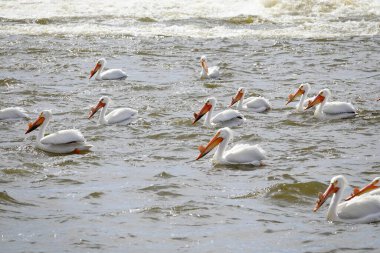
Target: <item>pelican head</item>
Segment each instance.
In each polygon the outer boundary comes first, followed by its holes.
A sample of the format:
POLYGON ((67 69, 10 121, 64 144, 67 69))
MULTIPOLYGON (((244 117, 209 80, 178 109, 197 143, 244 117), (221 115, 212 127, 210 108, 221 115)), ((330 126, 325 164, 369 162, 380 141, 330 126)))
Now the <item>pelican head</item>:
POLYGON ((208 72, 207 58, 204 54, 202 57, 201 55, 200 62, 200 63, 202 67, 206 72, 207 74, 208 72))
POLYGON ((101 97, 97 105, 96 106, 91 108, 90 113, 88 119, 92 118, 95 113, 99 110, 104 107, 110 102, 110 98, 106 96, 102 96, 104 97, 101 97))
POLYGON ((207 99, 204 105, 199 112, 200 113, 194 113, 194 120, 192 124, 194 124, 200 119, 213 108, 215 107, 217 99, 213 97, 211 97, 207 99))
POLYGON ((227 127, 219 129, 212 139, 209 142, 206 146, 199 146, 198 149, 200 152, 199 156, 195 159, 198 160, 207 154, 213 149, 217 146, 224 140, 226 139, 228 141, 233 137, 233 133, 231 129, 227 127))
POLYGON ((229 106, 230 107, 232 106, 243 98, 246 91, 244 87, 240 87, 237 92, 235 96, 233 97, 231 102, 229 106))
POLYGON ((340 175, 339 175, 332 178, 329 186, 323 194, 321 193, 320 192, 319 197, 313 210, 314 212, 318 210, 329 197, 330 196, 338 192, 339 190, 344 189, 347 184, 348 184, 347 181, 344 176, 340 175))
POLYGON ((309 92, 310 88, 310 84, 306 83, 305 84, 301 84, 298 89, 294 94, 290 94, 288 97, 288 101, 287 101, 286 105, 293 101, 295 98, 309 92))
POLYGON ((326 103, 324 102, 328 100, 327 99, 331 96, 331 93, 329 89, 324 89, 320 91, 313 101, 309 101, 309 103, 305 110, 310 108, 316 105, 322 103, 326 103))
POLYGON ((52 116, 52 112, 49 110, 43 110, 38 117, 34 122, 30 122, 28 125, 28 130, 24 133, 27 134, 33 131, 43 124, 45 121, 46 120, 50 120, 51 116, 52 116))
POLYGON ((353 193, 348 197, 345 200, 347 201, 357 196, 359 196, 363 194, 379 188, 380 186, 380 177, 376 177, 372 182, 361 189, 355 188, 354 189, 353 193))
POLYGON ((105 66, 106 62, 107 61, 103 58, 102 58, 98 60, 94 68, 91 70, 89 78, 90 79, 103 67, 105 66))

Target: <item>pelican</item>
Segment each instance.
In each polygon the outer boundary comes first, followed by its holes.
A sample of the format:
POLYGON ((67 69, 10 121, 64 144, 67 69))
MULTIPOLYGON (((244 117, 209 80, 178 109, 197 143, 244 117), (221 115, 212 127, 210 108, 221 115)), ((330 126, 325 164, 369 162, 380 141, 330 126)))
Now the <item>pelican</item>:
POLYGON ((99 110, 102 109, 100 114, 99 121, 100 124, 105 124, 126 123, 130 123, 130 121, 138 115, 138 111, 130 108, 119 108, 112 111, 109 114, 105 115, 111 100, 108 96, 104 96, 102 97, 101 97, 98 103, 95 107, 91 108, 91 110, 88 119, 92 118, 95 113, 99 110))
POLYGON ((90 80, 95 74, 95 79, 98 80, 123 80, 127 78, 127 74, 123 71, 120 69, 110 69, 103 72, 103 70, 107 62, 106 61, 104 58, 102 58, 98 60, 95 66, 91 71, 89 78, 90 80))
POLYGON ((29 117, 24 111, 22 108, 12 107, 8 107, 10 108, 7 108, 0 110, 0 120, 13 119, 25 118, 29 118, 29 117))
POLYGON ((236 110, 228 109, 221 112, 212 117, 217 100, 213 97, 209 97, 206 101, 199 113, 194 113, 194 118, 193 124, 194 124, 206 114, 207 114, 204 123, 205 126, 210 127, 216 126, 224 124, 238 125, 242 124, 245 120, 244 116, 238 111, 236 110))
POLYGON ((344 200, 346 200, 347 201, 358 196, 360 196, 365 193, 367 194, 374 195, 380 195, 380 177, 376 177, 371 183, 361 189, 358 188, 354 188, 354 190, 352 194, 344 200))
POLYGON ((287 101, 286 105, 293 101, 296 97, 301 96, 300 102, 296 105, 296 111, 299 112, 304 112, 305 108, 308 104, 310 100, 311 101, 315 98, 312 98, 308 99, 307 97, 311 87, 310 88, 310 84, 306 83, 305 84, 301 84, 298 89, 294 94, 290 94, 288 97, 288 101, 287 101))
POLYGON ((308 101, 308 105, 305 109, 305 110, 310 108, 318 104, 320 104, 320 106, 315 110, 314 115, 315 117, 320 118, 347 118, 356 116, 356 111, 352 104, 351 103, 343 102, 329 102, 327 105, 326 103, 328 99, 331 95, 331 93, 329 89, 322 89, 314 99, 313 101, 308 101))
POLYGON ((231 103, 229 107, 233 106, 235 103, 239 101, 237 108, 239 110, 250 110, 256 112, 263 112, 268 110, 272 108, 269 102, 266 98, 262 97, 252 97, 248 98, 245 100, 244 98, 246 90, 244 87, 240 87, 237 92, 235 96, 234 98, 233 96, 231 103))
POLYGON ((347 181, 343 175, 339 175, 332 178, 329 186, 323 194, 321 193, 319 194, 319 198, 313 210, 314 212, 318 210, 323 204, 330 195, 332 195, 332 199, 327 213, 327 219, 330 221, 340 221, 352 223, 367 223, 376 221, 380 221, 380 195, 366 195, 352 199, 352 200, 340 203, 339 203, 342 198, 342 195, 347 184, 347 181))
POLYGON ((218 130, 214 137, 210 140, 206 147, 201 145, 198 149, 199 149, 200 153, 196 160, 200 159, 207 154, 214 148, 219 145, 213 157, 213 162, 216 164, 242 164, 263 165, 262 160, 266 159, 266 154, 264 150, 258 145, 238 144, 234 146, 230 149, 226 151, 226 148, 229 142, 232 138, 233 134, 230 128, 226 127, 218 130))
POLYGON ((207 64, 207 57, 203 55, 200 60, 201 65, 202 69, 200 75, 201 80, 206 79, 215 79, 219 78, 219 68, 218 66, 214 66, 209 68, 207 64))
POLYGON ((40 113, 38 118, 33 123, 29 123, 29 127, 25 134, 29 133, 41 126, 40 130, 37 135, 37 148, 47 152, 63 154, 68 153, 79 153, 82 151, 86 151, 90 149, 92 145, 86 143, 85 139, 80 131, 75 129, 63 130, 48 135, 44 137, 46 128, 52 116, 52 112, 49 110, 45 110, 40 113))

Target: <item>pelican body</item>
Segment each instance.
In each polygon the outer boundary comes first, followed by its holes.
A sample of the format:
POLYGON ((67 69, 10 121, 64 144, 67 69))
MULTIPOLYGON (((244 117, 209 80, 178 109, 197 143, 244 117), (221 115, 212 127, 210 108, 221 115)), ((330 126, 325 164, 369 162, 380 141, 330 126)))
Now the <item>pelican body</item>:
POLYGON ((85 139, 80 131, 75 129, 63 130, 59 131, 55 133, 44 136, 46 128, 52 116, 51 110, 43 110, 39 116, 33 123, 29 123, 28 129, 25 134, 29 133, 41 126, 40 130, 37 135, 37 148, 47 152, 62 154, 73 153, 79 153, 82 151, 87 151, 93 146, 86 143, 85 139))
POLYGON ((15 119, 25 118, 29 118, 29 117, 23 110, 23 109, 15 107, 10 107, 8 108, 7 108, 0 110, 0 120, 15 119))
POLYGON ((101 112, 99 118, 99 123, 102 124, 107 124, 126 123, 130 123, 132 119, 133 119, 138 115, 138 111, 130 108, 119 108, 112 111, 108 114, 106 115, 107 110, 110 103, 110 98, 106 96, 102 97, 101 97, 98 103, 95 107, 91 108, 91 110, 88 119, 92 118, 97 111, 101 109, 101 112))
POLYGON ((107 62, 106 61, 104 58, 102 58, 98 60, 95 66, 91 71, 89 78, 90 80, 95 74, 95 79, 98 80, 123 80, 127 78, 127 74, 123 71, 120 69, 110 69, 103 72, 103 70, 107 62))
POLYGON ((309 101, 308 106, 304 109, 306 110, 316 105, 320 104, 321 105, 315 109, 314 116, 320 118, 337 119, 355 117, 357 113, 355 108, 351 103, 343 102, 331 102, 327 103, 328 99, 331 95, 330 89, 322 89, 318 94, 313 101, 309 101))
POLYGON ((219 67, 215 66, 211 67, 208 67, 207 61, 207 57, 205 56, 201 56, 200 62, 202 69, 200 75, 201 80, 206 79, 215 79, 219 78, 220 74, 219 73, 219 67))
POLYGON ((200 159, 207 154, 213 149, 218 146, 216 151, 213 157, 213 162, 216 164, 243 164, 262 165, 262 160, 266 159, 266 154, 264 150, 258 145, 237 144, 230 149, 226 151, 227 146, 229 142, 232 138, 233 134, 230 128, 226 127, 217 131, 215 135, 209 142, 206 146, 199 146, 200 153, 196 160, 200 159))
POLYGON ((351 199, 351 200, 340 203, 342 196, 344 190, 347 185, 347 181, 344 176, 340 175, 332 178, 329 186, 324 193, 320 193, 319 198, 313 211, 317 211, 321 207, 328 197, 332 195, 332 198, 328 209, 327 216, 328 221, 339 221, 353 223, 368 223, 378 221, 380 221, 380 195, 365 195, 351 199))
POLYGON ((248 110, 256 112, 263 112, 271 109, 271 106, 267 98, 261 97, 250 97, 246 99, 245 98, 246 89, 244 87, 240 87, 237 92, 235 96, 233 97, 229 107, 233 106, 234 104, 238 102, 237 107, 238 110, 248 110))
POLYGON ((209 97, 206 102, 202 108, 199 112, 200 113, 194 113, 194 119, 193 124, 194 124, 206 114, 208 115, 205 118, 204 125, 208 127, 212 127, 221 125, 225 124, 236 125, 240 125, 246 120, 242 114, 239 111, 230 109, 225 110, 217 114, 213 117, 214 108, 215 108, 217 102, 216 98, 212 97, 209 97))

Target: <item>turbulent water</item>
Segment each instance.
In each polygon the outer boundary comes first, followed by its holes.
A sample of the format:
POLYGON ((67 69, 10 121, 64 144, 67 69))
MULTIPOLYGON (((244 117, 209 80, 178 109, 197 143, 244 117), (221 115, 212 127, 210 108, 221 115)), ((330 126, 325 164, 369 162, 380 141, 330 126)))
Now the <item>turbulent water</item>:
POLYGON ((380 223, 368 224, 330 223, 326 221, 327 203, 316 213, 311 212, 319 192, 324 191, 333 175, 343 174, 351 183, 345 194, 349 194, 352 186, 362 186, 379 175, 380 73, 380 2, 347 0, 268 1, 71 1, 0 1, 0 109, 15 106, 23 107, 34 121, 41 110, 51 109, 54 115, 47 132, 71 128, 80 129, 93 148, 92 152, 81 155, 52 155, 35 148, 35 132, 25 135, 28 120, 0 121, 0 252, 319 252, 378 252, 380 245, 380 223), (201 123, 192 126, 192 113, 198 111, 207 97, 214 96, 218 99, 217 111, 224 110, 240 85, 246 87, 251 96, 264 96, 272 102, 273 110, 263 114, 244 112, 247 120, 243 126, 234 127, 234 143, 259 144, 269 154, 264 167, 242 165, 215 166, 210 162, 211 153, 196 162, 199 145, 206 144, 217 130, 206 128, 201 123), (310 113, 296 114, 292 104, 285 106, 287 98, 303 82, 310 82, 313 95, 323 88, 332 90, 332 100, 351 102, 359 110, 356 118, 342 120, 318 120, 310 113), (97 119, 87 120, 89 111, 103 94, 112 97, 111 108, 130 107, 140 111, 137 120, 129 125, 99 126, 97 119), (106 57, 109 68, 121 68, 129 74, 125 81, 88 81, 89 72, 100 57, 106 57), (199 56, 208 55, 209 65, 218 65, 222 71, 220 80, 199 81, 199 56))

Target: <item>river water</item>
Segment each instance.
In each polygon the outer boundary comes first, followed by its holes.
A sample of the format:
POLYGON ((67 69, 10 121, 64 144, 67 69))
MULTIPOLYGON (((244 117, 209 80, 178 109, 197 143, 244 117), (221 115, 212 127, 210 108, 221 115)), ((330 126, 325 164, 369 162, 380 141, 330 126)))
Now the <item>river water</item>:
POLYGON ((380 163, 379 153, 380 95, 380 1, 321 1, 178 1, 166 0, 158 2, 140 1, 26 1, 0 1, 0 108, 22 106, 34 120, 42 109, 51 109, 54 115, 47 132, 71 128, 80 129, 93 148, 91 152, 81 155, 54 155, 35 149, 35 133, 24 135, 28 120, 0 121, 0 252, 292 252, 378 252, 380 245, 380 224, 330 223, 326 221, 327 203, 316 213, 311 212, 319 192, 324 191, 333 176, 341 174, 346 176, 352 186, 362 186, 379 175, 380 163), (192 125, 192 114, 199 110, 207 97, 214 96, 218 99, 217 111, 224 109, 240 86, 245 86, 251 96, 264 96, 272 102, 273 110, 263 114, 244 112, 247 120, 243 126, 232 128, 235 134, 234 143, 259 144, 269 154, 264 166, 258 167, 245 165, 219 166, 212 165, 210 154, 196 162, 198 145, 207 143, 216 131, 200 124, 192 125), (324 87, 332 91, 332 100, 351 102, 358 110, 358 117, 342 120, 318 120, 311 113, 295 114, 294 105, 285 106, 286 98, 303 82, 310 82, 312 95, 324 87), (139 110, 138 120, 129 125, 99 126, 97 119, 87 120, 89 110, 103 94, 112 98, 111 108, 130 107, 139 110), (108 59, 108 68, 121 68, 129 74, 125 81, 88 81, 89 72, 100 57, 108 59), (208 55, 209 65, 218 65, 222 71, 220 80, 199 80, 199 56, 208 55))

